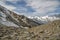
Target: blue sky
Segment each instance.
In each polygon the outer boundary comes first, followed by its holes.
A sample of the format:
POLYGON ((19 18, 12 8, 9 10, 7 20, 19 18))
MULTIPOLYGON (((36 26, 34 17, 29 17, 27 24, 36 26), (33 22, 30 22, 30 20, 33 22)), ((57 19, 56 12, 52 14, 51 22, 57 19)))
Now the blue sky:
POLYGON ((27 16, 42 16, 49 15, 60 14, 60 0, 0 0, 0 5, 2 5, 6 7, 7 9, 17 12, 19 14, 21 14, 27 16))

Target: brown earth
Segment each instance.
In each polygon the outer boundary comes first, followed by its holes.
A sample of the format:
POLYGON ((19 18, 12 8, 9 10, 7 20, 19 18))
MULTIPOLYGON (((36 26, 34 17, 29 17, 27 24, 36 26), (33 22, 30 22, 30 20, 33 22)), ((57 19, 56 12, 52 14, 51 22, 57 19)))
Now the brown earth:
POLYGON ((4 25, 0 24, 0 40, 60 40, 60 20, 55 21, 51 22, 50 23, 39 26, 26 29, 22 29, 24 28, 21 29, 22 28, 12 27, 8 27, 4 25))

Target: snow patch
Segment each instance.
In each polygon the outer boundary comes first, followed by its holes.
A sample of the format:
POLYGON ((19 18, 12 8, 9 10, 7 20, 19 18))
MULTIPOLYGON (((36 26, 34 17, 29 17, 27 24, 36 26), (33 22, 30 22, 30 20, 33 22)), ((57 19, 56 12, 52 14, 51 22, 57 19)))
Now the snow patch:
POLYGON ((39 17, 37 16, 33 17, 29 16, 28 18, 38 21, 42 22, 40 21, 45 22, 51 21, 58 20, 60 19, 59 17, 52 16, 54 17, 48 16, 43 16, 39 17))
POLYGON ((10 26, 19 27, 19 26, 13 23, 14 22, 6 21, 0 21, 1 23, 7 26, 10 26))

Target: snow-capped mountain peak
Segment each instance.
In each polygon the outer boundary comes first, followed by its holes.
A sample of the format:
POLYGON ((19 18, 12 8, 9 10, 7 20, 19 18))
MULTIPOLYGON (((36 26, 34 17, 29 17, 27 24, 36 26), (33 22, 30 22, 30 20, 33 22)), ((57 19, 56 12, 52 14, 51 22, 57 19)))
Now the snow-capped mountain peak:
POLYGON ((28 18, 33 19, 33 20, 38 22, 41 23, 45 23, 50 21, 59 20, 60 18, 55 16, 50 16, 46 15, 48 16, 39 16, 41 17, 37 16, 33 17, 29 16, 28 18))

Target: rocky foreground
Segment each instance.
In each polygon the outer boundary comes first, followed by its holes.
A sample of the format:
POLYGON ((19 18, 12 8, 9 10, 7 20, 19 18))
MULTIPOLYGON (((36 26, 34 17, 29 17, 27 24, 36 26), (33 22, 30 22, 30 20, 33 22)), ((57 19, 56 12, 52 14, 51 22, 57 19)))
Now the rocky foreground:
POLYGON ((12 26, 10 27, 0 24, 0 40, 60 40, 60 20, 56 20, 58 21, 54 21, 50 23, 43 25, 35 27, 24 29, 25 28, 13 27, 12 26))

